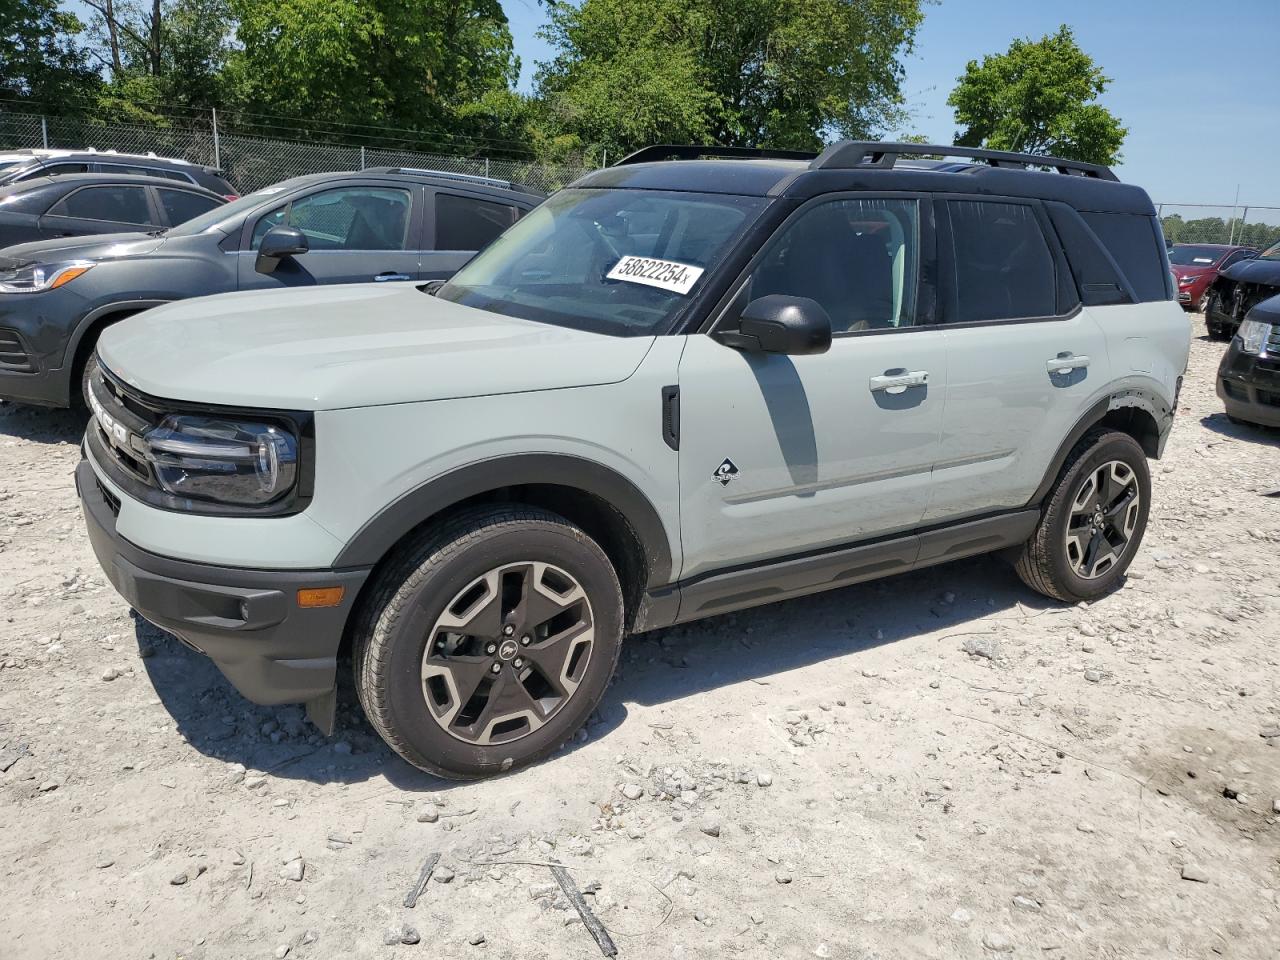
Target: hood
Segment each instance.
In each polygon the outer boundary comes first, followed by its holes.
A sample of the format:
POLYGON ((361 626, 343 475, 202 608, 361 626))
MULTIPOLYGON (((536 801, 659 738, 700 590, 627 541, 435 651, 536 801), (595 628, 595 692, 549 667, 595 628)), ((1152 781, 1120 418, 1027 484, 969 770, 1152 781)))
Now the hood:
POLYGON ((1249 259, 1236 263, 1222 271, 1220 275, 1235 281, 1280 286, 1280 260, 1249 259))
POLYGON ((1180 277, 1187 276, 1199 276, 1207 273, 1216 271, 1216 266, 1203 264, 1187 265, 1170 264, 1170 267, 1175 274, 1180 277))
POLYGON ((147 255, 165 243, 164 238, 135 232, 52 239, 19 244, 3 249, 3 258, 23 263, 84 259, 95 260, 113 259, 147 255))
POLYGON ((624 380, 636 370, 654 338, 625 338, 589 333, 517 319, 435 299, 412 284, 379 285, 362 284, 261 292, 242 292, 176 302, 138 314, 106 329, 97 344, 98 355, 107 368, 135 388, 156 397, 200 403, 299 410, 319 410, 501 394, 603 384, 624 380))

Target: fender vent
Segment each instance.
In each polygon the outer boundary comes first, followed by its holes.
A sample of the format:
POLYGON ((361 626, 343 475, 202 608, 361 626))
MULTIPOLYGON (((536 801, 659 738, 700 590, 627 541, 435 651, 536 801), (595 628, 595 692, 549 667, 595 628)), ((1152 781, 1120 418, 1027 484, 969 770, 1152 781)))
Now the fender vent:
POLYGON ((34 366, 31 362, 27 351, 16 331, 5 329, 0 329, 0 369, 16 372, 34 372, 34 366))

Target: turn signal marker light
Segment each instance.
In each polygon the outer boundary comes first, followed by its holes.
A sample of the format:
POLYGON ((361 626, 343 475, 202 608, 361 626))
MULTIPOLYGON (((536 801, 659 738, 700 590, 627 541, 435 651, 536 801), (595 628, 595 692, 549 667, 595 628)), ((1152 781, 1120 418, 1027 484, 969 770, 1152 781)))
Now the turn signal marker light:
POLYGON ((89 270, 91 265, 84 266, 74 266, 64 269, 53 281, 49 286, 49 289, 55 289, 73 280, 89 270))
POLYGON ((345 588, 341 586, 333 586, 321 588, 301 588, 297 590, 297 603, 300 608, 318 608, 333 607, 340 604, 344 596, 345 588))

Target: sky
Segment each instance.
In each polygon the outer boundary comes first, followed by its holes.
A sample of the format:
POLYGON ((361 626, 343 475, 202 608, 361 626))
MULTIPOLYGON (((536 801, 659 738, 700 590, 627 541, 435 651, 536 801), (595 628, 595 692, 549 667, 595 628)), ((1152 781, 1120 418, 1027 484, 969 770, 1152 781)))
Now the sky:
MULTIPOLYGON (((1113 81, 1101 101, 1130 128, 1116 172, 1123 181, 1141 184, 1158 204, 1232 204, 1238 187, 1241 204, 1280 206, 1280 86, 1275 81, 1275 57, 1280 50, 1280 0, 1235 0, 1224 8, 1209 0, 1070 0, 943 0, 929 5, 913 51, 906 59, 903 89, 912 118, 904 131, 925 134, 937 142, 951 143, 957 128, 946 100, 969 60, 1005 50, 1015 37, 1039 38, 1065 22, 1074 29, 1077 41, 1113 81)), ((508 0, 504 4, 522 63, 521 90, 530 90, 537 61, 550 59, 549 47, 535 35, 546 14, 534 0, 508 0)), ((1279 209, 1264 215, 1271 223, 1280 220, 1279 209)))

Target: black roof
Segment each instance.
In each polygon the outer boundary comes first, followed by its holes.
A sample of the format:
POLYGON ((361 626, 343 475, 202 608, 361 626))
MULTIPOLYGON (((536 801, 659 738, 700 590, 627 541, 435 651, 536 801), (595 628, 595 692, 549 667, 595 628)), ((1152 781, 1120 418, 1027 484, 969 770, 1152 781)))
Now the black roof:
POLYGON ((1144 189, 1119 182, 1108 168, 1055 158, 937 145, 844 142, 830 146, 820 155, 797 154, 795 159, 780 158, 781 151, 754 151, 709 147, 650 147, 612 167, 584 175, 573 186, 588 188, 645 189, 784 197, 802 199, 836 191, 899 191, 1020 197, 1062 201, 1080 210, 1155 215, 1155 208, 1144 189), (699 158, 649 161, 647 157, 669 155, 699 158), (960 155, 962 160, 933 159, 960 155), (899 160, 905 154, 919 159, 899 160))

